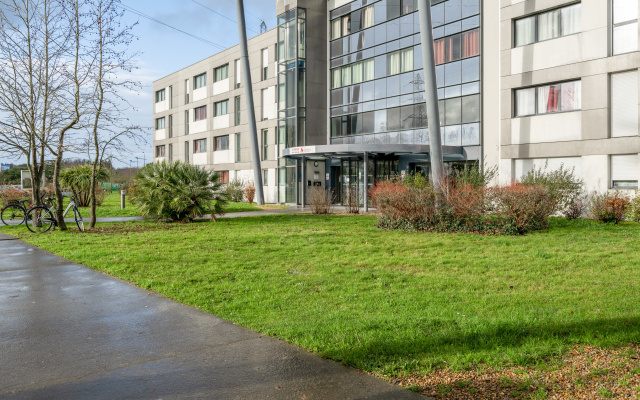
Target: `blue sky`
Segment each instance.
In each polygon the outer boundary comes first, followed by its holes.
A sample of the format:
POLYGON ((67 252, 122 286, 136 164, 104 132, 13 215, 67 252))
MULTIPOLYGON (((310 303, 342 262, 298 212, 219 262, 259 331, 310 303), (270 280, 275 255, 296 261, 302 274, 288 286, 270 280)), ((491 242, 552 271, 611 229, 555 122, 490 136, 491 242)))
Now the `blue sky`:
MULTIPOLYGON (((133 75, 146 86, 138 96, 133 96, 129 99, 138 110, 131 112, 130 119, 135 123, 143 126, 152 127, 152 82, 219 52, 221 48, 210 45, 163 25, 127 12, 126 23, 139 22, 133 32, 140 38, 132 45, 132 49, 143 52, 138 58, 138 69, 133 75)), ((235 0, 122 0, 123 4, 160 21, 226 48, 236 45, 239 41, 236 20, 235 0), (202 5, 214 10, 222 16, 215 13, 202 5)), ((267 24, 267 30, 276 27, 275 0, 245 0, 245 8, 248 36, 253 38, 260 30, 261 19, 267 24)), ((152 138, 150 130, 146 148, 132 149, 131 158, 144 156, 148 163, 152 155, 152 138)))

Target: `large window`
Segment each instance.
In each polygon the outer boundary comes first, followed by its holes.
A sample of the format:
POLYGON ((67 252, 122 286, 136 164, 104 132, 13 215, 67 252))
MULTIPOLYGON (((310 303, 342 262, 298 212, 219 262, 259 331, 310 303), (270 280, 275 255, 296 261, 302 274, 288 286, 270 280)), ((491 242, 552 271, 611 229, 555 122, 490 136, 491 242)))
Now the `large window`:
POLYGON ((223 100, 225 101, 216 102, 215 105, 215 117, 229 114, 228 106, 229 104, 229 100, 223 100))
POLYGON ((194 121, 196 121, 205 120, 207 117, 207 107, 205 106, 200 106, 202 107, 195 108, 194 111, 194 121))
POLYGON ((165 129, 165 117, 161 117, 156 119, 156 130, 160 130, 165 129))
POLYGON ((165 145, 158 145, 160 146, 156 146, 156 158, 161 158, 165 157, 165 145))
POLYGON ((370 59, 361 61, 341 67, 336 68, 332 70, 332 89, 350 85, 351 84, 356 84, 372 80, 375 78, 374 59, 370 59))
POLYGON ((337 39, 352 33, 372 27, 375 21, 374 15, 375 17, 374 4, 353 12, 349 14, 333 20, 331 22, 331 39, 337 39))
POLYGON ((515 21, 515 38, 514 42, 516 47, 577 33, 581 32, 581 4, 579 3, 520 19, 515 21))
POLYGON ((435 60, 437 65, 456 61, 462 59, 473 57, 479 55, 480 42, 479 39, 479 29, 475 29, 469 31, 439 39, 434 41, 434 48, 435 60))
POLYGON ((219 151, 228 150, 229 148, 229 137, 230 136, 226 135, 225 136, 221 136, 215 137, 215 147, 214 151, 219 151))
POLYGON ((574 81, 547 85, 536 87, 515 90, 514 96, 515 100, 515 116, 517 117, 578 110, 581 110, 581 81, 574 81))
POLYGON ((639 168, 638 161, 638 154, 632 154, 630 155, 611 155, 610 159, 611 167, 611 187, 615 189, 638 189, 638 172, 639 168))
POLYGON ((218 182, 221 183, 228 183, 229 181, 229 171, 217 171, 217 172, 219 176, 218 182))
POLYGON ((200 153, 204 153, 207 151, 206 148, 206 139, 199 139, 193 141, 193 153, 195 154, 200 153))
POLYGON ((268 178, 268 169, 263 169, 262 172, 262 176, 263 186, 267 186, 269 185, 268 178))
POLYGON ((613 0, 613 55, 636 51, 638 48, 638 0, 613 0))
POLYGON ((638 117, 639 119, 638 110, 639 99, 638 92, 638 70, 624 72, 611 75, 611 137, 638 136, 638 117))
POLYGON ((387 54, 387 76, 395 75, 406 72, 413 71, 414 67, 414 51, 413 47, 387 54))
POLYGON ((194 90, 201 88, 206 86, 206 73, 204 73, 194 77, 194 90))
POLYGON ((228 79, 229 67, 228 63, 227 65, 220 66, 222 67, 215 68, 214 72, 215 78, 215 82, 218 82, 223 80, 228 79))
POLYGON ((156 103, 164 101, 166 97, 165 90, 166 89, 162 89, 155 92, 155 101, 156 103))

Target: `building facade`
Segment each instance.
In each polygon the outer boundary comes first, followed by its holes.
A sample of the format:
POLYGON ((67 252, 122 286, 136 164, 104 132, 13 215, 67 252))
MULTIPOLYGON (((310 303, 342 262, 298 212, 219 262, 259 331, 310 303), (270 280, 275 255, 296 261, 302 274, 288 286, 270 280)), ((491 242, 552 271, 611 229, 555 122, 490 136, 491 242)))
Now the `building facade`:
MULTIPOLYGON (((499 169, 499 183, 509 183, 536 167, 558 168, 561 164, 574 169, 589 190, 626 189, 638 188, 640 142, 638 135, 639 105, 638 0, 431 0, 440 118, 445 169, 450 170, 472 162, 499 169)), ((364 194, 376 181, 415 172, 430 173, 430 153, 417 0, 277 0, 278 27, 248 41, 266 202, 301 204, 309 187, 320 186, 332 190, 340 203, 355 195, 364 201, 364 194)), ((185 160, 220 172, 224 180, 253 180, 242 78, 237 60, 240 56, 238 45, 154 82, 154 148, 157 160, 185 160)))

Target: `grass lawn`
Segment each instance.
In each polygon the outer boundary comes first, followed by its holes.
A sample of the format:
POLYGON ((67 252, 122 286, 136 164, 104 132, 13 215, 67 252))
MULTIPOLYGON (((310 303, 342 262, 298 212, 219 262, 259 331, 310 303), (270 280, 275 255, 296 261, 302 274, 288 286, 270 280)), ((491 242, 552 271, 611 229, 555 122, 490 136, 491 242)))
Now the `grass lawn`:
MULTIPOLYGON (((97 217, 129 217, 140 216, 140 212, 135 206, 130 203, 129 196, 126 196, 126 202, 124 211, 120 209, 120 191, 114 191, 113 193, 107 194, 102 205, 97 208, 97 217)), ((263 209, 253 204, 228 202, 227 213, 253 211, 259 211, 263 209)), ((79 208, 84 219, 88 219, 90 215, 90 208, 88 207, 79 208)), ((269 205, 264 208, 283 208, 283 206, 275 205, 269 205)), ((71 212, 71 217, 73 217, 71 212)))
POLYGON ((607 225, 591 221, 553 219, 551 230, 520 237, 488 237, 469 234, 410 233, 378 230, 375 216, 335 216, 283 215, 223 220, 192 224, 160 224, 150 223, 102 224, 99 229, 88 233, 71 232, 31 235, 23 228, 0 228, 43 248, 252 329, 291 342, 326 357, 376 373, 392 376, 430 372, 436 369, 466 370, 482 363, 489 367, 537 364, 563 354, 577 344, 610 347, 640 343, 640 227, 636 224, 607 225))

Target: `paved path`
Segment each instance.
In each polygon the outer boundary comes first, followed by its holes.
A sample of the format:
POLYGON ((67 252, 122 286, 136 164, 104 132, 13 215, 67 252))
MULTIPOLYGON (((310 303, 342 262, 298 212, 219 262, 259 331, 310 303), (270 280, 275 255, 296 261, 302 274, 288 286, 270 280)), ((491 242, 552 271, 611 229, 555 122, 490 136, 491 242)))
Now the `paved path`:
POLYGON ((0 399, 308 399, 425 399, 409 391, 276 340, 138 288, 0 233, 0 399))

